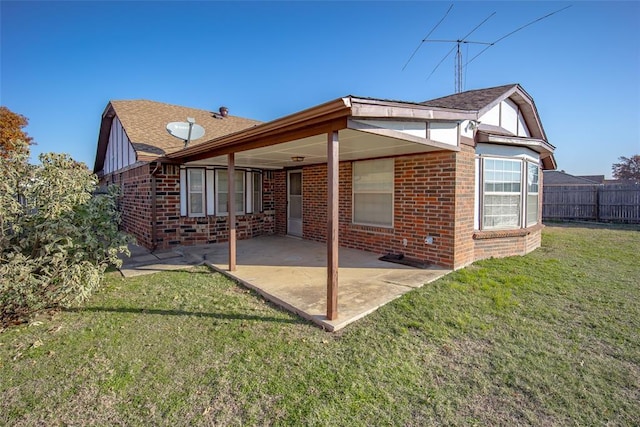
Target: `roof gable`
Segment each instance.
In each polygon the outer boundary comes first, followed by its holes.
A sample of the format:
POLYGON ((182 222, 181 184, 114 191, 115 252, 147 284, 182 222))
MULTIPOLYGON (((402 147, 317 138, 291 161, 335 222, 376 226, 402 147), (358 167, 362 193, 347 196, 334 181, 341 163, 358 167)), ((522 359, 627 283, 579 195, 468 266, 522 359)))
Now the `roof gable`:
POLYGON ((169 133, 166 128, 167 123, 186 121, 187 117, 195 118, 195 122, 205 129, 205 136, 198 140, 191 141, 190 145, 194 145, 257 125, 259 121, 229 115, 223 118, 219 113, 147 100, 117 100, 109 102, 103 114, 98 142, 94 172, 98 172, 102 170, 113 118, 117 116, 122 125, 139 161, 147 161, 179 150, 184 148, 184 141, 176 138, 169 133))
POLYGON ((547 141, 546 135, 543 128, 534 102, 531 96, 518 84, 509 84, 490 88, 471 90, 423 102, 422 105, 445 108, 472 110, 476 111, 478 118, 485 114, 495 106, 508 98, 517 105, 522 112, 524 119, 532 137, 547 141))

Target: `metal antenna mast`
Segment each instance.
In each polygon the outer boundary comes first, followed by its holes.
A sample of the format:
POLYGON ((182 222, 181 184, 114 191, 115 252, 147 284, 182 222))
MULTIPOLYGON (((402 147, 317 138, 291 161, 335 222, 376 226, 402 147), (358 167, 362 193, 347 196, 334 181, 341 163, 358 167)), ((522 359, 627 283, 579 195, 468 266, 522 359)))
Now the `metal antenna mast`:
POLYGON ((453 40, 429 40, 428 38, 442 22, 448 14, 453 6, 452 4, 443 17, 429 33, 420 43, 401 70, 404 70, 422 45, 427 42, 434 43, 456 43, 438 63, 427 77, 428 81, 439 67, 454 51, 456 52, 454 65, 455 85, 455 93, 462 92, 464 85, 464 69, 474 60, 492 46, 521 30, 533 24, 571 7, 570 5, 550 13, 534 20, 512 31, 492 42, 472 41, 467 40, 468 37, 493 16, 497 13, 492 13, 461 39, 453 40), (463 65, 461 44, 479 44, 487 46, 482 51, 469 60, 463 65))

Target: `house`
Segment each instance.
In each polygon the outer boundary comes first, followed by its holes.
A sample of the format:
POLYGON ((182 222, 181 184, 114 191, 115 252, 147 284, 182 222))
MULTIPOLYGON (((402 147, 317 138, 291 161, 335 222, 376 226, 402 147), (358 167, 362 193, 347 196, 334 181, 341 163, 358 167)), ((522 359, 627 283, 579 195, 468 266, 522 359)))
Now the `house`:
POLYGON ((564 171, 550 170, 544 170, 544 186, 548 187, 551 186, 560 186, 569 185, 573 186, 577 185, 582 186, 587 186, 600 185, 606 182, 604 175, 573 175, 569 174, 564 171))
MULTIPOLYGON (((328 295, 336 297, 338 245, 383 254, 390 253, 451 268, 459 268, 483 258, 525 254, 538 247, 541 239, 542 171, 555 169, 554 147, 548 142, 533 99, 518 83, 485 89, 472 90, 424 102, 410 102, 347 96, 265 123, 220 114, 147 101, 111 101, 103 114, 94 170, 103 182, 122 186, 123 229, 137 237, 139 243, 151 249, 229 241, 229 269, 235 269, 235 241, 265 234, 289 235, 327 243, 328 295), (167 134, 166 123, 192 117, 207 130, 201 141, 192 141, 189 145, 167 134)), ((327 317, 335 316, 335 303, 328 303, 327 317)))

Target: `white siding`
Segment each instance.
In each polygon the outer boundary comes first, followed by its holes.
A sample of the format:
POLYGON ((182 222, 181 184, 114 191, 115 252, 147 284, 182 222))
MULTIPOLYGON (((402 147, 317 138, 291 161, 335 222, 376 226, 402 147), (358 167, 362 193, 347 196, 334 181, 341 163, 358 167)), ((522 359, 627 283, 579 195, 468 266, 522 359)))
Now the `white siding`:
POLYGON ((461 136, 471 138, 473 138, 474 134, 473 128, 470 125, 470 120, 466 120, 461 123, 460 127, 461 131, 461 136))
POLYGON ((119 170, 136 162, 136 154, 118 118, 114 117, 111 128, 105 158, 103 170, 105 174, 119 170))
POLYGON ((429 122, 429 140, 440 142, 454 146, 458 145, 458 122, 429 122))
POLYGON ((478 143, 476 147, 476 154, 481 155, 489 155, 507 157, 514 157, 525 158, 535 162, 539 161, 539 153, 525 147, 511 146, 482 143, 478 143))
POLYGON ((376 120, 355 120, 356 122, 384 129, 388 129, 397 131, 417 137, 426 138, 426 122, 398 121, 376 120))
POLYGON ((517 135, 518 129, 518 106, 512 101, 508 99, 502 101, 501 106, 500 126, 504 129, 510 132, 515 135, 517 135))
POLYGON ((479 119, 481 123, 496 126, 500 126, 500 104, 498 104, 482 116, 479 119))
POLYGON ((521 111, 519 111, 518 116, 518 129, 517 136, 526 137, 531 137, 530 132, 524 120, 524 118, 521 111))

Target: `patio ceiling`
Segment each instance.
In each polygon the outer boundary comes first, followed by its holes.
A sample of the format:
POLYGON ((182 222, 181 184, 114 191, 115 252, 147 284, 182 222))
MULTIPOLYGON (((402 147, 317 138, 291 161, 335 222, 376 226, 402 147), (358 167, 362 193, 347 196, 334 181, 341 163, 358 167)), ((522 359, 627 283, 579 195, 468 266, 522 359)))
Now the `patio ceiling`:
MULTIPOLYGON (((376 134, 376 129, 344 129, 339 132, 340 147, 339 152, 339 161, 346 161, 422 153, 446 149, 456 152, 457 147, 413 136, 397 131, 382 129, 387 135, 376 134)), ((235 153, 236 166, 269 169, 277 169, 323 163, 327 163, 327 138, 326 133, 279 144, 235 153), (293 161, 291 157, 302 157, 303 161, 293 161)), ((191 165, 227 165, 227 155, 223 155, 187 163, 191 165)))
POLYGON ((327 162, 327 134, 338 130, 340 144, 339 161, 411 154, 440 150, 459 151, 457 146, 427 139, 426 123, 435 121, 458 122, 476 118, 476 113, 469 111, 437 108, 411 103, 363 98, 349 97, 342 98, 269 122, 265 123, 222 137, 189 147, 167 155, 166 159, 189 164, 214 164, 227 165, 227 154, 235 153, 237 165, 246 167, 279 168, 327 162), (367 124, 371 118, 379 124, 385 121, 424 124, 426 132, 420 137, 408 132, 367 124), (294 157, 304 157, 304 161, 294 162, 290 159, 294 157))

